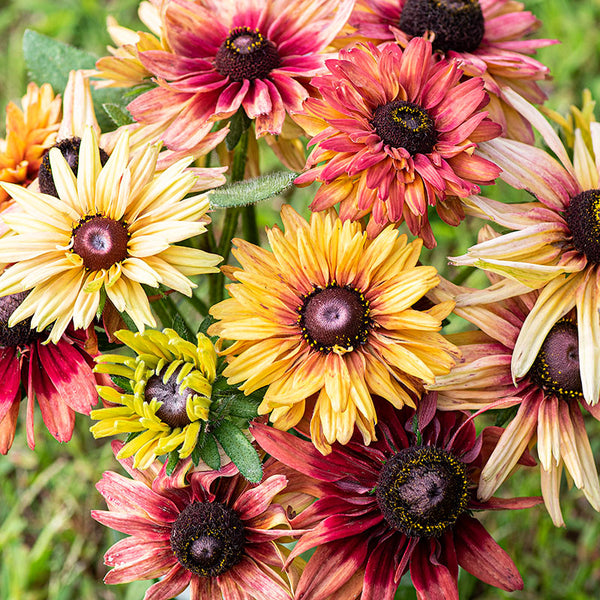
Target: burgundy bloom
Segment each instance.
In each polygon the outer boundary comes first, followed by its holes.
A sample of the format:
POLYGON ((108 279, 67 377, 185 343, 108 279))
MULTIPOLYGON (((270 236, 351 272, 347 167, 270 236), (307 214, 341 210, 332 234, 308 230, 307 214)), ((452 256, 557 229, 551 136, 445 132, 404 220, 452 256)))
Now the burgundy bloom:
POLYGON ((323 600, 343 588, 345 599, 392 600, 402 575, 409 569, 419 600, 458 600, 457 579, 459 565, 486 583, 507 591, 522 589, 523 582, 513 562, 469 511, 485 509, 526 508, 540 503, 538 498, 490 499, 486 502, 477 501, 475 494, 480 471, 499 436, 500 428, 488 427, 479 437, 466 412, 435 412, 436 394, 430 394, 423 399, 418 414, 408 407, 399 412, 383 402, 378 426, 379 440, 367 447, 355 440, 344 446, 336 444, 330 455, 323 457, 309 442, 263 425, 254 425, 251 431, 261 446, 281 462, 316 480, 320 490, 319 499, 291 522, 294 528, 314 528, 300 537, 289 559, 317 546, 300 579, 296 594, 298 600, 323 600))
POLYGON ((7 326, 8 319, 28 293, 23 292, 0 298, 0 396, 0 453, 6 454, 13 443, 22 396, 27 398, 26 421, 27 441, 30 448, 34 449, 34 406, 36 399, 46 426, 54 438, 61 442, 70 441, 73 431, 76 413, 89 414, 92 407, 97 403, 96 378, 92 371, 94 360, 86 350, 87 334, 85 330, 75 330, 70 326, 57 343, 45 343, 46 335, 30 328, 30 318, 12 327, 7 326))
MULTIPOLYGON (((294 564, 286 575, 281 569, 289 551, 278 543, 279 539, 291 534, 285 508, 274 502, 275 497, 286 491, 287 479, 273 460, 265 462, 263 483, 254 486, 242 477, 232 462, 217 471, 208 470, 189 473, 191 459, 182 460, 170 477, 166 475, 166 466, 157 460, 144 470, 133 469, 133 458, 119 460, 134 480, 108 470, 96 487, 106 500, 109 511, 92 511, 92 517, 107 526, 130 535, 113 545, 104 556, 105 564, 114 567, 105 577, 105 583, 114 584, 161 577, 160 581, 147 590, 143 600, 167 600, 179 594, 189 586, 191 600, 290 600, 293 593, 290 585, 298 578, 294 564)), ((286 509, 292 512, 306 505, 305 494, 295 493, 282 496, 286 501, 286 509)), ((111 445, 116 456, 124 444, 115 441, 111 445)))
POLYGON ((311 77, 319 73, 327 55, 322 53, 345 23, 354 4, 354 0, 322 0, 318 3, 301 0, 256 0, 247 4, 229 0, 200 0, 196 2, 173 0, 165 5, 162 20, 163 33, 170 51, 150 50, 137 52, 145 68, 156 77, 160 86, 141 95, 127 106, 135 119, 143 124, 169 123, 162 139, 171 150, 187 149, 196 136, 195 131, 207 122, 231 117, 241 107, 255 123, 257 137, 281 133, 286 112, 301 110, 302 101, 309 96, 308 83, 311 77))

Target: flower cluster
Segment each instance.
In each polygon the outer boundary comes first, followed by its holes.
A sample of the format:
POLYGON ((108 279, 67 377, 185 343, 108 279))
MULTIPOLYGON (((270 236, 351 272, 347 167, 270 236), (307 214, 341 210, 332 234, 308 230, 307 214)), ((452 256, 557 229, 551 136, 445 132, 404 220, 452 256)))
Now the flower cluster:
MULTIPOLYGON (((509 555, 486 530, 494 527, 485 511, 529 509, 543 503, 554 525, 564 526, 560 489, 563 469, 594 510, 600 511, 600 485, 590 435, 600 412, 600 125, 595 121, 591 96, 567 117, 542 107, 549 70, 530 55, 556 40, 532 38, 541 22, 511 0, 224 0, 143 0, 138 13, 147 30, 133 31, 110 18, 107 25, 115 46, 89 70, 72 70, 58 61, 55 81, 68 81, 64 91, 30 83, 20 106, 8 104, 6 136, 0 147, 0 453, 7 454, 15 440, 20 402, 26 398, 26 440, 33 451, 35 404, 50 434, 62 443, 71 440, 77 417, 96 440, 111 437, 113 453, 130 478, 108 470, 97 485, 108 510, 92 510, 93 519, 125 535, 104 554, 106 584, 153 580, 143 600, 168 600, 188 589, 191 600, 393 600, 400 585, 412 585, 419 600, 459 599, 459 568, 508 593, 528 585, 509 555), (539 470, 539 496, 494 496, 524 467, 539 470), (484 197, 499 178, 505 186, 533 194, 521 204, 484 197), (501 225, 503 234, 484 223, 472 248, 460 242, 476 218, 501 225), (438 272, 449 237, 465 252, 438 272), (478 267, 490 281, 482 290, 465 284, 478 267), (259 201, 275 197, 275 210, 260 212, 259 201)), ((54 55, 68 57, 73 50, 42 36, 36 43, 54 55)))

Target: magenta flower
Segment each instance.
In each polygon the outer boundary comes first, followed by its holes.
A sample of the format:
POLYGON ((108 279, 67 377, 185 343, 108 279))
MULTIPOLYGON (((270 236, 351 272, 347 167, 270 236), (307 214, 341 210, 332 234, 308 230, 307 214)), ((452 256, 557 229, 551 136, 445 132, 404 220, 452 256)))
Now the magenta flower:
POLYGON ((313 138, 310 143, 314 148, 307 160, 308 170, 296 179, 297 184, 322 183, 310 208, 316 212, 339 203, 341 219, 356 219, 370 213, 368 232, 372 238, 389 223, 399 223, 405 220, 411 232, 422 237, 426 246, 431 248, 436 244, 428 219, 427 208, 434 205, 443 221, 457 226, 464 216, 459 198, 478 193, 480 185, 492 184, 501 171, 496 165, 474 153, 479 142, 491 139, 500 134, 501 127, 487 118, 487 112, 480 110, 489 102, 482 78, 471 78, 462 82, 464 73, 457 60, 440 60, 432 51, 431 43, 421 38, 414 38, 403 51, 396 43, 375 47, 371 44, 359 44, 340 52, 340 59, 327 61, 329 73, 311 80, 322 97, 308 99, 304 104, 304 114, 294 117, 313 138))
POLYGON ((549 77, 549 68, 530 56, 539 48, 557 43, 557 40, 532 38, 531 36, 541 25, 540 21, 519 2, 508 0, 358 0, 349 21, 360 36, 372 41, 383 42, 396 39, 404 46, 414 36, 430 35, 435 49, 447 57, 460 59, 467 75, 483 77, 491 99, 488 109, 491 118, 502 125, 506 136, 533 144, 533 133, 527 122, 502 99, 501 87, 507 86, 517 91, 531 102, 544 103, 546 96, 537 83, 549 77))
POLYGON ((45 343, 46 335, 30 328, 30 319, 8 328, 7 321, 20 304, 28 293, 22 292, 0 298, 0 406, 0 453, 5 454, 9 451, 14 439, 18 415, 23 395, 27 397, 26 420, 27 442, 31 449, 35 447, 34 428, 34 410, 36 399, 40 409, 44 423, 54 438, 64 443, 71 439, 75 421, 75 413, 89 414, 92 407, 97 403, 96 378, 92 371, 94 360, 86 350, 87 334, 85 330, 75 330, 70 326, 56 343, 45 343))
POLYGON ((247 4, 229 1, 204 0, 196 3, 185 0, 173 0, 167 4, 163 14, 163 32, 170 51, 156 50, 140 51, 139 57, 145 68, 158 79, 159 87, 140 95, 128 107, 135 119, 143 123, 170 122, 162 138, 171 150, 186 149, 195 136, 193 132, 209 120, 225 119, 235 114, 241 105, 250 119, 255 119, 256 136, 281 133, 286 112, 301 110, 302 101, 309 96, 308 80, 322 70, 326 54, 322 53, 345 23, 354 4, 354 0, 323 0, 319 2, 306 2, 302 0, 257 0, 247 4))
MULTIPOLYGON (((143 600, 168 600, 190 587, 190 600, 219 600, 223 598, 245 600, 290 600, 292 596, 291 583, 281 569, 289 551, 276 541, 291 533, 285 510, 273 501, 287 486, 285 475, 275 474, 274 460, 265 465, 265 476, 261 485, 253 486, 242 477, 232 462, 218 471, 198 471, 188 474, 192 460, 181 461, 170 477, 166 476, 166 466, 157 461, 142 471, 133 468, 133 458, 119 460, 133 480, 110 471, 106 472, 96 487, 106 500, 109 511, 92 511, 93 518, 111 528, 130 535, 111 547, 105 555, 105 563, 113 568, 103 580, 110 585, 144 579, 162 578, 147 590, 143 600)), ((115 441, 111 445, 116 456, 123 444, 115 441)), ((286 502, 286 509, 295 510, 295 503, 286 502)), ((290 579, 294 578, 296 570, 292 567, 290 579)))
POLYGON ((513 562, 469 511, 482 509, 527 508, 539 503, 539 498, 497 499, 481 502, 474 496, 480 471, 499 434, 498 428, 487 428, 478 438, 473 424, 463 412, 435 413, 435 393, 423 398, 419 414, 408 408, 399 411, 382 402, 379 423, 379 440, 367 447, 355 440, 344 446, 336 444, 330 455, 323 456, 307 441, 263 425, 254 425, 251 430, 259 444, 269 453, 285 464, 316 480, 320 498, 291 522, 294 527, 314 528, 301 536, 289 558, 316 547, 298 583, 296 598, 304 600, 324 600, 335 593, 337 598, 371 600, 392 600, 402 576, 408 568, 419 600, 458 600, 457 581, 459 565, 483 581, 507 591, 522 589, 523 582, 513 562), (420 438, 412 429, 417 420, 420 438))

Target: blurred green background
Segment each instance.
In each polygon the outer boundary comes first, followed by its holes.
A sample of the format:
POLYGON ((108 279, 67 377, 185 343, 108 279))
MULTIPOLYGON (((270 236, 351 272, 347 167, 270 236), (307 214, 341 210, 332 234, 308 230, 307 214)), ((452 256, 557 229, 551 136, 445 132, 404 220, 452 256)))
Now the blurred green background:
MULTIPOLYGON (((37 412, 36 451, 32 453, 25 444, 24 419, 20 422, 14 446, 6 457, 0 457, 0 600, 140 600, 151 581, 118 586, 104 586, 103 554, 119 535, 93 522, 88 511, 106 506, 94 487, 105 469, 119 470, 107 440, 94 441, 89 433, 90 420, 79 415, 72 442, 61 445, 55 441, 41 424, 41 417, 37 412)), ((576 489, 568 490, 564 481, 563 504, 567 529, 556 529, 542 508, 519 512, 480 515, 482 520, 499 543, 508 550, 524 577, 525 589, 510 595, 484 585, 465 573, 460 573, 460 590, 462 600, 509 598, 521 600, 586 600, 600 596, 600 519, 576 489)), ((105 28, 106 14, 114 15, 121 24, 137 28, 137 2, 130 0, 109 1, 89 0, 0 0, 0 110, 10 100, 17 101, 24 93, 27 81, 21 50, 22 31, 28 28, 101 55, 110 41, 105 28)), ((580 104, 582 89, 589 88, 595 98, 600 98, 600 1, 528 0, 524 4, 544 22, 539 36, 559 39, 563 44, 542 49, 537 57, 550 67, 554 78, 544 86, 549 96, 548 106, 564 113, 572 103, 580 104)), ((466 222, 459 233, 449 227, 437 226, 438 248, 422 257, 451 278, 457 272, 448 270, 445 256, 460 254, 473 242, 479 223, 466 222)), ((538 475, 535 470, 518 472, 500 491, 503 496, 539 494, 538 475)), ((485 193, 512 201, 525 198, 502 185, 485 193)), ((276 217, 275 203, 260 206, 260 223, 271 224, 276 217)), ((593 448, 600 457, 600 425, 588 420, 593 448)), ((403 600, 416 598, 406 577, 396 597, 403 600)), ((305 207, 308 192, 304 192, 294 204, 305 207)), ((468 283, 477 285, 476 275, 468 283)))

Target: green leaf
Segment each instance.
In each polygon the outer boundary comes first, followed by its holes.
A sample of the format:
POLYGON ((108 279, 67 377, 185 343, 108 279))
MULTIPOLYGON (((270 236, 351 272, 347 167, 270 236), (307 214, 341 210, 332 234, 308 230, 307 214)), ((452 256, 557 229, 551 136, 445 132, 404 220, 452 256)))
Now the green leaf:
POLYGON ((175 313, 172 319, 172 328, 181 338, 194 344, 194 345, 198 343, 196 337, 185 322, 183 318, 179 313, 175 313))
MULTIPOLYGON (((98 58, 94 55, 31 30, 26 30, 23 37, 23 52, 30 79, 38 84, 49 83, 55 92, 61 92, 65 89, 70 70, 93 69, 98 58)), ((109 131, 114 129, 114 123, 101 108, 104 104, 111 104, 122 105, 123 89, 105 88, 98 89, 92 88, 92 96, 94 104, 97 108, 96 117, 102 131, 109 131)))
POLYGON ((179 461, 179 455, 177 450, 174 450, 169 453, 166 468, 166 475, 171 476, 177 465, 179 461))
POLYGON ((247 116, 243 107, 240 107, 230 120, 230 129, 225 139, 227 150, 231 151, 236 147, 240 140, 243 133, 250 127, 252 120, 247 116))
POLYGON ((501 409, 496 412, 496 416, 494 425, 499 427, 503 427, 510 421, 514 418, 518 411, 520 405, 516 405, 503 409, 501 409))
POLYGON ((221 464, 219 452, 217 444, 212 434, 207 434, 204 445, 201 447, 199 452, 202 459, 211 469, 216 470, 220 468, 221 464))
POLYGON ((126 444, 128 443, 134 439, 142 433, 142 431, 136 431, 134 432, 129 432, 127 436, 124 443, 126 444))
POLYGON ((127 393, 129 394, 133 394, 133 390, 131 385, 130 380, 120 375, 110 374, 110 377, 113 382, 127 393))
POLYGON ((96 318, 99 319, 101 318, 104 308, 106 300, 106 292, 104 287, 103 286, 100 290, 100 297, 98 307, 96 311, 96 318))
POLYGON ((104 103, 102 107, 107 114, 117 127, 119 127, 131 124, 135 122, 133 118, 127 109, 115 103, 104 103))
POLYGON ((210 338, 213 342, 217 340, 217 336, 209 336, 207 332, 208 328, 213 324, 217 322, 217 320, 213 316, 209 314, 204 318, 200 324, 198 329, 198 333, 200 333, 210 338))
POLYGON ((124 322, 126 326, 130 331, 136 332, 139 330, 138 329, 134 322, 131 318, 128 313, 124 312, 119 313, 124 322))
POLYGON ((260 482, 262 478, 262 467, 260 458, 255 448, 240 429, 229 421, 223 421, 218 427, 214 429, 214 434, 225 452, 231 459, 245 478, 254 483, 260 482))
POLYGON ((297 177, 297 173, 290 171, 280 171, 263 175, 257 178, 245 180, 227 185, 209 192, 209 197, 212 208, 229 208, 249 205, 279 195, 292 187, 294 179, 297 177))
POLYGON ((252 419, 258 416, 258 407, 260 403, 255 401, 251 397, 247 397, 240 393, 239 395, 233 396, 228 408, 228 414, 246 419, 252 419))

